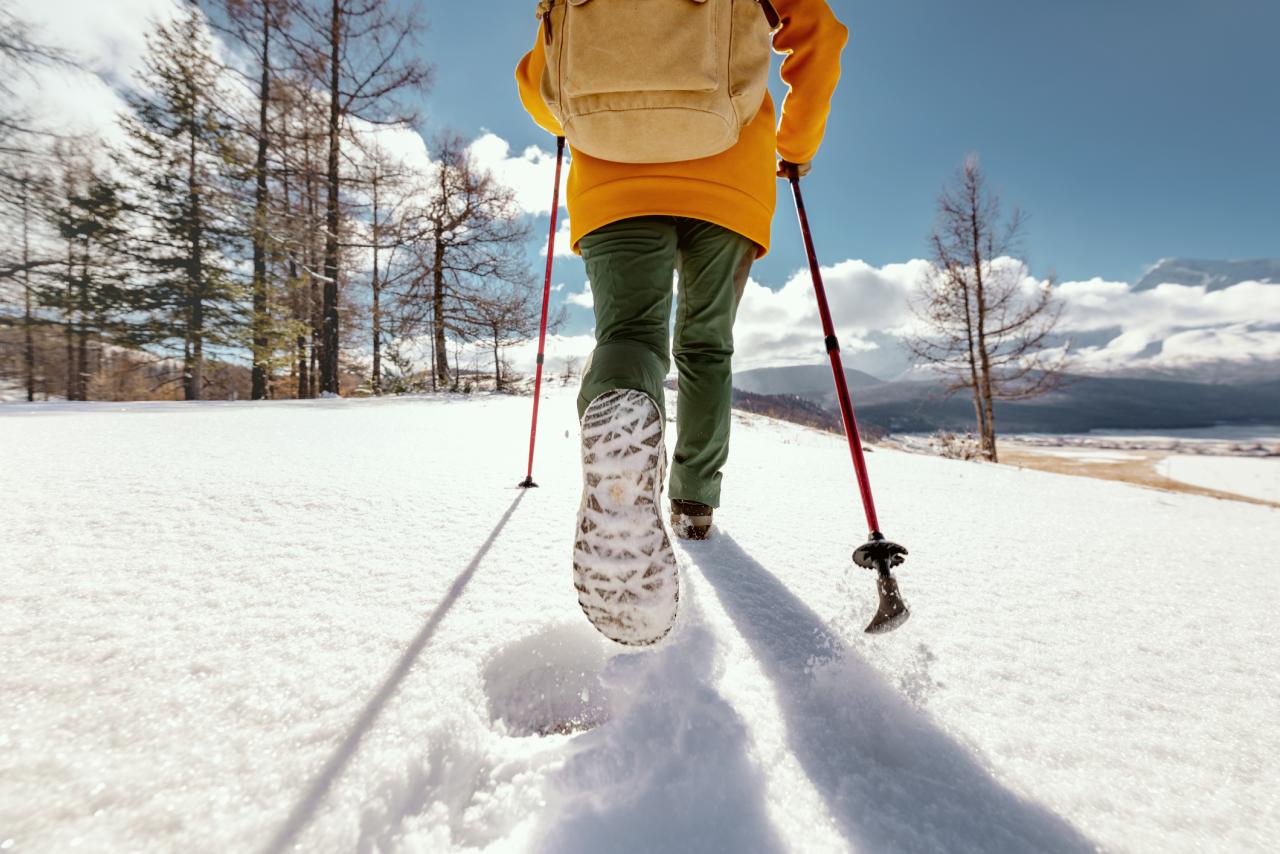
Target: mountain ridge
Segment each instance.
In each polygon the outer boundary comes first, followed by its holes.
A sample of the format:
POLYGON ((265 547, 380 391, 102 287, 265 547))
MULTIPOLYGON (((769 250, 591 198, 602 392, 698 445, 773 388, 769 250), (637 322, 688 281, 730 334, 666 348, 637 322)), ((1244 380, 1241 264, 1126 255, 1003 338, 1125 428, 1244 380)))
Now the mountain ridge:
MULTIPOLYGON (((1001 430, 1015 432, 1074 433, 1102 429, 1180 429, 1232 424, 1280 424, 1280 380, 1233 385, 1128 377, 1069 375, 1066 386, 1032 401, 996 402, 996 422, 1001 430)), ((948 395, 941 379, 909 379, 867 384, 851 389, 860 425, 891 432, 930 432, 941 429, 972 429, 974 417, 971 398, 964 392, 948 395)), ((819 365, 810 367, 807 376, 792 368, 789 376, 802 378, 801 391, 783 390, 774 393, 807 399, 833 412, 838 411, 829 368, 819 365), (823 378, 827 385, 822 389, 813 388, 823 378)))

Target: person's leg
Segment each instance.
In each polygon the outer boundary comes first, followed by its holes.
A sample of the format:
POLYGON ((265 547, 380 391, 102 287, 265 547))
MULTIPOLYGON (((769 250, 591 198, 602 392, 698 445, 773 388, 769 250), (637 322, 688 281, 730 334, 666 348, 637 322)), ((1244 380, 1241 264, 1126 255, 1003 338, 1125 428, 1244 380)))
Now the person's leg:
POLYGON ((677 234, 673 217, 643 217, 620 221, 593 231, 580 241, 594 296, 597 345, 588 364, 579 395, 583 488, 576 524, 573 557, 573 578, 580 606, 590 622, 607 637, 621 644, 648 645, 664 637, 674 624, 679 602, 679 582, 676 558, 663 523, 661 507, 665 427, 662 384, 669 365, 669 323, 677 234))
POLYGON ((669 497, 715 507, 719 507, 722 468, 728 457, 732 387, 733 322, 756 250, 755 242, 722 226, 694 219, 678 218, 677 269, 680 275, 674 351, 678 372, 677 439, 674 450, 669 497))
POLYGON ((635 217, 608 224, 585 235, 579 242, 594 300, 596 346, 585 368, 577 404, 580 419, 593 399, 613 389, 635 389, 647 393, 665 414, 663 382, 670 365, 669 328, 677 238, 675 219, 669 216, 635 217))

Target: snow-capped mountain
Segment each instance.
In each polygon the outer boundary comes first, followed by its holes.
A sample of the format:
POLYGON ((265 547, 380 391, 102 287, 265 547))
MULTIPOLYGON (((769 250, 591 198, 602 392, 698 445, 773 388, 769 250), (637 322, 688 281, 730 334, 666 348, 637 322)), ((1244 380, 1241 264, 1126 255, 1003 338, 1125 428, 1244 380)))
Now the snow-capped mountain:
POLYGON ((1134 286, 1135 291, 1148 290, 1162 284, 1174 284, 1205 288, 1209 291, 1217 291, 1244 282, 1266 282, 1280 284, 1280 258, 1221 261, 1166 258, 1153 265, 1134 286))

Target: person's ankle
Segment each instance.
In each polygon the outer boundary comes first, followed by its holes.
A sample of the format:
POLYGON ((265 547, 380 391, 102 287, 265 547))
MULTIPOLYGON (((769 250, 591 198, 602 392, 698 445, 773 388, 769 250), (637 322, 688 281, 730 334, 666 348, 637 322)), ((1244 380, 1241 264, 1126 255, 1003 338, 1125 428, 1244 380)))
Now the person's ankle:
POLYGON ((710 505, 696 501, 672 498, 671 503, 671 521, 673 532, 680 538, 690 540, 706 540, 711 533, 713 509, 710 505))

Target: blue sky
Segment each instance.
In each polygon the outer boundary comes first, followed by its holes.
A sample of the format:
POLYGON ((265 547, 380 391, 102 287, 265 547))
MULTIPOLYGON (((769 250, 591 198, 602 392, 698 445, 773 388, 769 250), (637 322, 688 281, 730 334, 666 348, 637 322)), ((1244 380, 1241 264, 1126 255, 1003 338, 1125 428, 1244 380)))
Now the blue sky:
MULTIPOLYGON (((1242 258, 1280 254, 1280 71, 1274 35, 1280 31, 1280 4, 1267 0, 903 0, 872 3, 835 0, 831 7, 852 31, 824 148, 805 189, 823 262, 856 257, 877 266, 923 256, 937 192, 969 151, 979 153, 996 188, 1031 214, 1027 245, 1034 272, 1069 279, 1103 278, 1131 282, 1160 257, 1242 258)), ((437 67, 437 81, 426 102, 430 127, 449 126, 471 137, 486 128, 520 148, 553 143, 520 109, 512 78, 513 66, 534 39, 534 2, 468 0, 464 3, 430 1, 419 4, 431 27, 423 46, 437 67)), ((780 194, 772 254, 755 266, 756 279, 778 285, 804 261, 787 195, 780 194)))

